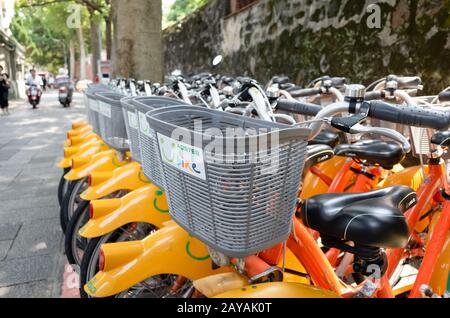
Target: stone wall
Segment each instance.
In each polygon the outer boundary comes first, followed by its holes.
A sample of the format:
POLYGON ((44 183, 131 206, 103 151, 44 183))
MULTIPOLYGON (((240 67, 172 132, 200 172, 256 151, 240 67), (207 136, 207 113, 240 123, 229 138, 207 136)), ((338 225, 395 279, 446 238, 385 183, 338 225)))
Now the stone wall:
POLYGON ((422 76, 425 86, 425 92, 434 93, 450 85, 450 0, 289 0, 262 0, 244 11, 227 17, 227 0, 212 0, 209 4, 177 25, 167 28, 164 32, 166 72, 179 68, 186 73, 209 70, 210 61, 215 55, 223 54, 225 59, 219 70, 222 74, 251 76, 263 82, 277 74, 286 74, 298 84, 304 84, 321 75, 346 76, 353 82, 367 83, 389 74, 422 76), (379 11, 380 21, 375 20, 379 11))

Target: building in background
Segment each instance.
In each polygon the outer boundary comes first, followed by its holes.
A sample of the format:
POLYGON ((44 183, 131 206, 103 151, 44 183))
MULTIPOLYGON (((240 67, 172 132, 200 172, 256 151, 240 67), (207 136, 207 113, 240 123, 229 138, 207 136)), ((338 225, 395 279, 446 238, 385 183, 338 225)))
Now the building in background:
POLYGON ((0 0, 0 65, 3 66, 5 72, 9 74, 11 82, 11 89, 10 94, 11 98, 16 98, 18 97, 25 98, 25 80, 24 76, 25 66, 25 50, 14 38, 10 29, 11 22, 14 15, 14 0, 0 0))

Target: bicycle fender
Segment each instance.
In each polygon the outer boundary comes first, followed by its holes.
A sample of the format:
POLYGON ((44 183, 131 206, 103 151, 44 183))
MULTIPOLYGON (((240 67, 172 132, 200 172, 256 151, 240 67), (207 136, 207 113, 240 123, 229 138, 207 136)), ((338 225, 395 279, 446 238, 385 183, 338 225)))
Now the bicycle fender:
POLYGON ((232 270, 228 268, 221 268, 214 270, 206 245, 191 236, 174 222, 170 221, 162 228, 141 241, 106 244, 102 246, 105 257, 105 265, 104 270, 100 272, 89 282, 84 287, 85 292, 94 297, 106 297, 114 295, 129 288, 150 277, 162 274, 170 274, 179 275, 194 280, 232 270))
POLYGON ((93 216, 85 226, 79 232, 81 236, 88 238, 93 238, 105 235, 127 224, 138 222, 151 224, 158 228, 162 228, 166 222, 171 220, 168 208, 167 200, 165 194, 157 187, 153 185, 149 185, 136 190, 119 199, 99 200, 92 201, 93 216))
POLYGON ((273 283, 269 283, 253 285, 250 285, 246 287, 229 291, 218 295, 212 298, 220 298, 224 299, 231 298, 239 298, 243 299, 248 298, 339 298, 338 295, 330 291, 317 288, 312 286, 294 283, 275 282, 273 283))
POLYGON ((96 200, 107 196, 117 191, 122 190, 126 190, 133 191, 151 183, 145 176, 142 171, 142 168, 140 164, 136 162, 132 162, 116 169, 112 171, 112 176, 105 181, 97 185, 93 185, 89 187, 86 191, 81 194, 81 199, 89 201, 96 200))

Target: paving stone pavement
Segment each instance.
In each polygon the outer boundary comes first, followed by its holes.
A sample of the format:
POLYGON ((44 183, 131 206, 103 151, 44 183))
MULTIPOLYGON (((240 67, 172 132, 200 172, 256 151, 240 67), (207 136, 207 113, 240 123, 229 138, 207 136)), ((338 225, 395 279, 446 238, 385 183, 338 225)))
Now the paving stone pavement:
POLYGON ((76 94, 74 105, 69 109, 62 109, 57 100, 57 93, 53 91, 44 94, 40 108, 34 111, 25 101, 12 102, 11 116, 0 117, 0 298, 13 298, 60 297, 65 259, 63 252, 63 237, 59 224, 59 206, 57 200, 57 189, 62 170, 55 166, 62 156, 62 144, 72 121, 85 118, 81 95, 76 94))

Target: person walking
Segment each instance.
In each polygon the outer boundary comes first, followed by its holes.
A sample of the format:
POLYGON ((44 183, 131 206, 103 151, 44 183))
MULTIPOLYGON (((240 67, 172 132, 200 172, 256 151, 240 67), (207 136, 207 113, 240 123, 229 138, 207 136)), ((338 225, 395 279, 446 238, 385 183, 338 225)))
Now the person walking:
POLYGON ((0 66, 0 107, 2 112, 1 116, 10 115, 9 110, 9 91, 10 87, 9 78, 8 74, 4 73, 3 70, 4 70, 2 66, 0 66))
POLYGON ((43 91, 46 91, 48 81, 47 80, 46 76, 44 76, 46 75, 42 76, 43 87, 43 91))

